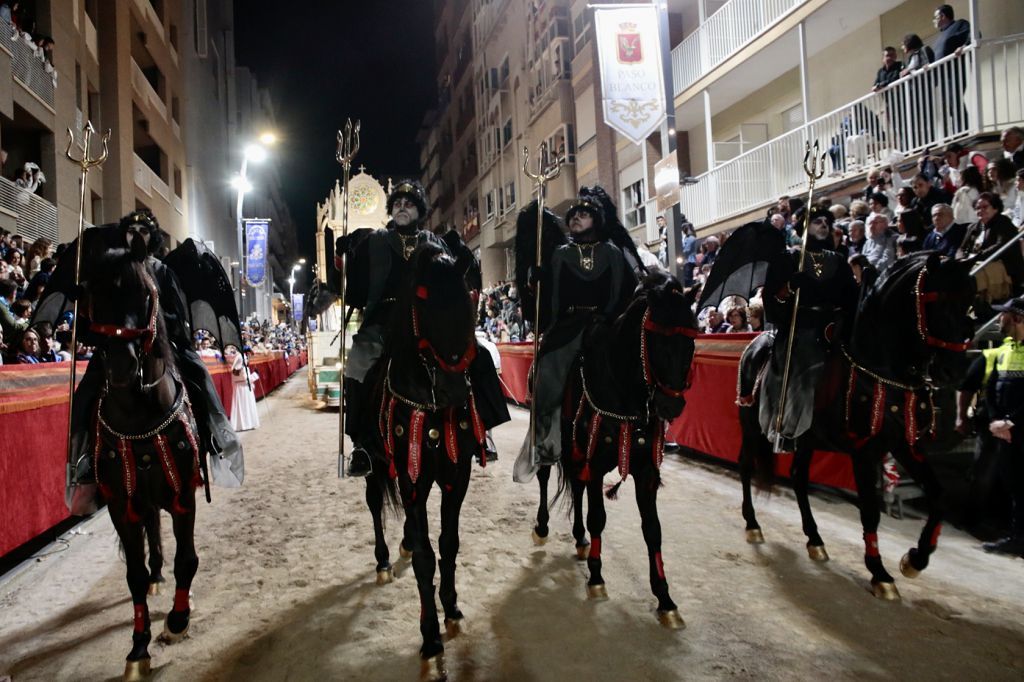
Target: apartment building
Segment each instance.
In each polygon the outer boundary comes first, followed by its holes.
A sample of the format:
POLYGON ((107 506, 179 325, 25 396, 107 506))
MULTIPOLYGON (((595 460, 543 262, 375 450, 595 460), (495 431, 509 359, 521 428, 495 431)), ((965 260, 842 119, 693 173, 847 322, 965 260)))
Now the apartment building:
MULTIPOLYGON (((938 148, 953 140, 990 143, 1002 128, 1023 121, 1024 5, 1016 0, 958 0, 951 3, 958 17, 971 20, 978 37, 971 48, 924 73, 905 79, 887 93, 869 93, 885 45, 899 46, 904 34, 915 33, 929 44, 938 32, 931 19, 938 2, 931 0, 668 0, 665 4, 671 50, 675 142, 680 173, 696 180, 680 189, 680 209, 703 235, 725 230, 761 214, 781 194, 798 194, 807 188, 802 165, 805 140, 819 140, 822 153, 831 152, 822 188, 838 196, 852 193, 869 167, 885 164, 897 153, 908 165, 926 148, 938 148), (947 91, 961 92, 963 108, 939 104, 922 117, 916 111, 947 91)), ((562 175, 549 189, 549 204, 559 210, 580 185, 601 184, 618 203, 621 218, 638 242, 658 247, 652 184, 654 164, 664 156, 660 135, 652 135, 643 146, 634 145, 604 125, 591 10, 586 0, 474 0, 471 5, 477 112, 479 238, 485 283, 509 277, 516 206, 530 200, 532 188, 522 171, 521 148, 545 142, 563 160, 562 175)), ((423 159, 439 166, 445 158, 444 130, 428 118, 421 133, 423 159)), ((444 173, 424 174, 439 198, 448 191, 450 180, 444 173)), ((464 3, 437 0, 438 17, 464 3)))

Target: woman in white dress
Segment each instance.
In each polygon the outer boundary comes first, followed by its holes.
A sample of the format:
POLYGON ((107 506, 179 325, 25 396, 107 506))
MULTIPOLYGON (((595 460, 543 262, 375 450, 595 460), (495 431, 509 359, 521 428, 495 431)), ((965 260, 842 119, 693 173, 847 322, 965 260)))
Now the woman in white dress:
MULTIPOLYGON (((236 432, 254 429, 260 426, 253 387, 259 379, 257 372, 248 369, 242 353, 231 347, 233 354, 232 366, 233 396, 231 414, 231 423, 236 432)), ((247 345, 242 352, 251 357, 252 350, 247 345)))

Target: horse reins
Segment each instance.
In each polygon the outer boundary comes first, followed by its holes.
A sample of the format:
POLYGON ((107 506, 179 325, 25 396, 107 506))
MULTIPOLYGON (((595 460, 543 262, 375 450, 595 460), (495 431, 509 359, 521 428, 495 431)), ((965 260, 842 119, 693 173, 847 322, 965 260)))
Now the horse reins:
POLYGON ((936 291, 930 292, 924 292, 924 285, 926 269, 922 269, 918 275, 914 286, 916 322, 917 330, 923 342, 930 347, 961 353, 966 351, 970 345, 970 341, 960 342, 952 342, 941 339, 931 334, 927 324, 926 307, 928 303, 942 301, 948 298, 948 294, 936 291))
MULTIPOLYGON (((477 344, 475 338, 470 341, 462 355, 449 362, 440 355, 429 341, 420 334, 419 316, 415 302, 411 306, 413 333, 417 343, 417 349, 422 353, 428 352, 446 373, 461 373, 466 371, 477 355, 477 344)), ((426 300, 428 296, 428 288, 421 285, 416 288, 416 297, 421 300, 426 300)))
POLYGON ((650 332, 665 337, 684 336, 694 340, 698 335, 698 330, 683 326, 667 326, 658 324, 651 319, 651 310, 648 304, 643 317, 640 335, 640 350, 644 379, 649 388, 656 390, 667 396, 675 398, 682 398, 687 387, 676 389, 662 382, 655 374, 651 364, 648 349, 647 336, 650 332))

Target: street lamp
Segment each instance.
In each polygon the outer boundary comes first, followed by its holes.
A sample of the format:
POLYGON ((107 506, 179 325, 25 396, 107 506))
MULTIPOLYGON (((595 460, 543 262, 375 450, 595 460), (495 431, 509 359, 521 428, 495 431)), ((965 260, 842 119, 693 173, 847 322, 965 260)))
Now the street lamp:
POLYGON ((240 318, 244 319, 244 274, 246 261, 245 257, 243 240, 244 225, 242 212, 243 208, 244 195, 254 189, 247 176, 249 162, 260 163, 267 159, 268 152, 266 147, 275 143, 277 138, 272 132, 264 132, 259 137, 260 143, 251 143, 246 145, 243 150, 241 167, 239 173, 231 182, 232 187, 237 191, 236 210, 237 236, 237 245, 239 256, 239 272, 238 285, 239 291, 238 302, 240 318))
POLYGON ((296 281, 295 273, 305 264, 305 258, 300 258, 292 267, 288 280, 289 286, 289 292, 288 307, 290 315, 289 326, 292 326, 294 322, 294 311, 293 307, 294 295, 294 285, 296 281))

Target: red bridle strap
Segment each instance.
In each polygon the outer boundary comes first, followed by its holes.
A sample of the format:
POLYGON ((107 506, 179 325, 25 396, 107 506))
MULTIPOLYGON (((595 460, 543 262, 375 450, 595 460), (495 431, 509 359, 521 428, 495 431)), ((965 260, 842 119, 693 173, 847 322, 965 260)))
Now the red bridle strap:
MULTIPOLYGON (((145 276, 144 282, 150 294, 150 310, 146 328, 131 328, 110 324, 90 323, 90 330, 99 335, 126 341, 132 341, 142 339, 144 353, 150 353, 156 337, 157 321, 159 310, 158 292, 151 278, 145 276)), ((93 319, 93 305, 90 297, 89 306, 89 318, 93 319)))
MULTIPOLYGON (((413 333, 417 340, 417 347, 421 352, 426 351, 430 353, 442 370, 448 373, 460 373, 466 371, 477 355, 477 348, 476 339, 472 340, 463 354, 452 362, 448 362, 439 354, 429 341, 421 336, 418 313, 415 303, 411 307, 412 315, 413 333)), ((417 291, 417 297, 425 300, 428 292, 424 286, 418 286, 417 291)))
POLYGON ((695 339, 699 334, 698 330, 682 326, 664 326, 657 323, 650 319, 650 315, 646 313, 643 325, 644 330, 650 332, 665 336, 683 335, 695 339))
POLYGON ((647 344, 647 332, 668 336, 681 335, 693 338, 697 336, 697 331, 684 327, 664 327, 653 322, 650 318, 650 307, 645 310, 640 337, 640 348, 644 379, 648 386, 655 388, 665 395, 675 398, 683 398, 686 388, 677 389, 664 384, 655 376, 650 360, 647 344))
POLYGON ((970 347, 970 342, 949 342, 934 336, 929 331, 927 322, 926 309, 927 304, 943 300, 944 295, 939 292, 927 292, 923 291, 926 270, 922 269, 918 276, 915 288, 917 326, 919 334, 927 346, 954 352, 964 352, 970 347))

